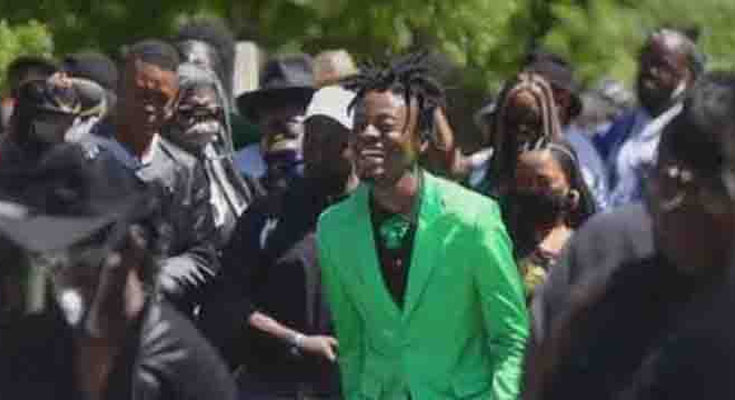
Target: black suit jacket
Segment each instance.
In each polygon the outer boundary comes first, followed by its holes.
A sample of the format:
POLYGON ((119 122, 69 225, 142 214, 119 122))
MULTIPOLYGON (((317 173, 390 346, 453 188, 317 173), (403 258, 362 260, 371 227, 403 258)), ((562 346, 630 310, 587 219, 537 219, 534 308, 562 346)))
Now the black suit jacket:
MULTIPOLYGON (((150 300, 137 320, 132 323, 131 329, 109 375, 105 400, 176 400, 180 399, 201 400, 236 399, 235 385, 226 366, 212 347, 195 328, 190 320, 181 314, 165 301, 150 300)), ((59 312, 52 313, 25 321, 22 326, 0 326, 0 399, 71 400, 84 398, 76 382, 74 356, 74 334, 66 325, 59 312)))
POLYGON ((286 193, 272 194, 256 202, 241 216, 229 246, 225 249, 222 260, 222 273, 217 282, 216 298, 202 308, 202 330, 221 351, 233 367, 243 364, 255 380, 278 385, 283 391, 296 390, 303 384, 310 390, 319 393, 338 393, 337 366, 310 354, 295 354, 288 344, 248 326, 247 322, 252 312, 261 311, 289 327, 305 334, 332 335, 331 318, 322 294, 320 271, 317 260, 315 230, 318 217, 329 201, 305 181, 297 181, 286 193))
POLYGON ((157 186, 161 193, 164 227, 162 234, 167 236, 168 248, 164 250, 167 257, 162 261, 158 282, 161 289, 168 299, 184 311, 189 311, 203 300, 208 286, 214 278, 219 268, 214 242, 216 234, 209 201, 210 197, 209 184, 201 164, 196 158, 160 136, 158 145, 153 147, 150 162, 138 169, 137 174, 144 181, 157 186))
POLYGON ((735 398, 735 337, 731 315, 735 302, 735 269, 733 265, 716 265, 699 275, 680 273, 655 247, 651 220, 643 206, 632 206, 594 219, 573 237, 562 261, 552 273, 557 278, 548 280, 543 297, 538 299, 535 318, 542 319, 546 335, 542 336, 543 349, 539 353, 552 369, 546 373, 540 387, 532 387, 527 398, 544 399, 588 398, 603 399, 650 399, 735 398), (547 334, 553 325, 554 335, 547 334))
POLYGON ((157 191, 160 202, 160 214, 156 220, 156 228, 159 238, 158 243, 162 244, 158 250, 164 257, 161 261, 158 285, 164 296, 186 314, 191 314, 194 307, 202 302, 219 269, 219 264, 215 247, 216 233, 211 209, 209 184, 202 165, 195 157, 160 136, 157 144, 152 147, 148 162, 141 164, 120 142, 91 133, 84 138, 83 143, 97 146, 125 165, 134 170, 139 178, 157 191))

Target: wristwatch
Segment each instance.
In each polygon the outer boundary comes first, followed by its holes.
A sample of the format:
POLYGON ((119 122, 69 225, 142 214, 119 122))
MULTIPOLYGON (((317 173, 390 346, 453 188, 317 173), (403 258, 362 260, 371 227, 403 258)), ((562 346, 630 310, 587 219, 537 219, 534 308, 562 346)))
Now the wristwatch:
POLYGON ((290 352, 295 356, 301 356, 301 348, 306 335, 297 332, 290 336, 288 340, 290 347, 290 352))

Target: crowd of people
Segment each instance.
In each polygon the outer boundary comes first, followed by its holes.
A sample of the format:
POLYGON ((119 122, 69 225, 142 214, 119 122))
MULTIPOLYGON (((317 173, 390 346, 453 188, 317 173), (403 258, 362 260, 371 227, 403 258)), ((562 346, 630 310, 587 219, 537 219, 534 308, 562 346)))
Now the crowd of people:
POLYGON ((414 53, 356 68, 347 51, 326 51, 314 60, 307 54, 272 55, 263 65, 257 90, 233 94, 235 40, 218 20, 200 19, 183 26, 174 38, 142 40, 124 47, 116 59, 90 51, 61 56, 60 60, 21 56, 9 66, 0 140, 0 399, 574 399, 722 399, 735 396, 735 340, 725 311, 735 306, 733 252, 735 237, 735 72, 708 71, 694 37, 669 27, 652 32, 640 50, 635 103, 612 81, 584 94, 575 79, 574 66, 561 56, 541 49, 531 52, 494 100, 478 110, 466 110, 482 133, 482 149, 468 155, 457 143, 443 86, 431 73, 429 53, 414 53))

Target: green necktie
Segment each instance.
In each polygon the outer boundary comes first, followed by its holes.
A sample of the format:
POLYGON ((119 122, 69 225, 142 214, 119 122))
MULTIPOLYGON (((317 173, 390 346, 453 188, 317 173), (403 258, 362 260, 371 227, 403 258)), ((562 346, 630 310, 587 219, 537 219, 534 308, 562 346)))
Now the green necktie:
POLYGON ((384 246, 390 250, 396 250, 401 247, 410 229, 410 223, 404 216, 397 214, 387 219, 380 224, 379 231, 379 235, 384 246))
POLYGON ((418 194, 415 199, 411 217, 407 217, 400 214, 396 214, 386 219, 380 224, 378 232, 380 239, 385 248, 394 251, 401 248, 411 228, 412 220, 415 221, 417 218, 423 195, 423 177, 419 169, 416 167, 416 173, 419 178, 419 184, 418 194))

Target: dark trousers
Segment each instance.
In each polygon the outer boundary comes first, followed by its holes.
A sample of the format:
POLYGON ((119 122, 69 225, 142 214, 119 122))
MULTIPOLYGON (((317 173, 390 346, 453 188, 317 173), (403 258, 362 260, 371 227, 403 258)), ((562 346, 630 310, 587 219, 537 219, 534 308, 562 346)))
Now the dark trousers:
POLYGON ((248 373, 243 369, 239 369, 235 374, 235 378, 237 383, 239 399, 242 400, 338 400, 342 398, 339 394, 331 393, 318 393, 307 385, 293 382, 268 382, 254 375, 248 373))

